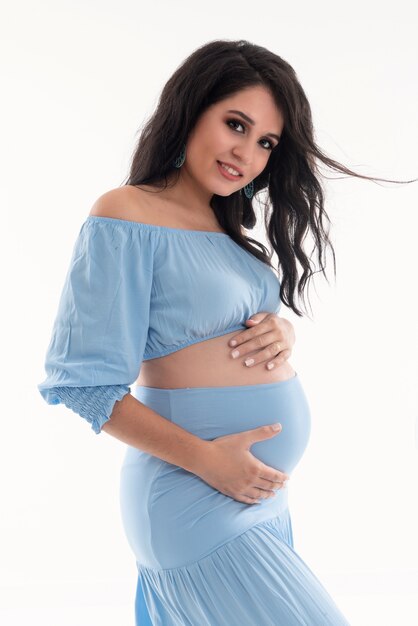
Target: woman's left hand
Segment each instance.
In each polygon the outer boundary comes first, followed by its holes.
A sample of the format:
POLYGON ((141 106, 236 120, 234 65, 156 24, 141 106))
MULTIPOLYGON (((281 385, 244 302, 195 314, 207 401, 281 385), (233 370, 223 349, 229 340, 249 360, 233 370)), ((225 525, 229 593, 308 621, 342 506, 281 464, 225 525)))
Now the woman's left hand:
POLYGON ((257 354, 252 354, 250 360, 246 359, 244 362, 249 368, 263 362, 268 361, 266 368, 270 369, 281 365, 290 357, 295 340, 295 336, 293 325, 287 320, 274 313, 270 313, 260 312, 250 317, 245 323, 249 325, 249 329, 243 331, 236 335, 229 341, 229 345, 234 347, 230 354, 235 358, 242 357, 251 352, 259 350, 257 354), (239 354, 234 357, 233 354, 238 350, 239 354), (234 340, 237 344, 231 344, 234 340))

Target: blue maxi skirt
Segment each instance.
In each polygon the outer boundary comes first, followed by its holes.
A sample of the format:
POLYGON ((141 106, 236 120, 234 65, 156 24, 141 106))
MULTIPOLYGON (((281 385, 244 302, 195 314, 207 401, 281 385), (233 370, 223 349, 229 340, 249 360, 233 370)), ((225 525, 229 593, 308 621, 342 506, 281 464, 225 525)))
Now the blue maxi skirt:
MULTIPOLYGON (((279 489, 275 496, 254 504, 243 503, 221 493, 195 474, 128 445, 120 475, 120 502, 123 527, 136 560, 138 575, 135 603, 136 626, 302 626, 350 625, 332 598, 311 570, 294 550, 291 520, 288 505, 288 487, 279 489)), ((289 380, 255 385, 166 389, 137 386, 131 391, 138 400, 164 417, 197 436, 207 440, 277 422, 282 423, 282 430, 271 438, 253 444, 249 451, 265 464, 290 474, 300 460, 308 443, 311 426, 310 411, 300 379, 297 374, 289 380)))

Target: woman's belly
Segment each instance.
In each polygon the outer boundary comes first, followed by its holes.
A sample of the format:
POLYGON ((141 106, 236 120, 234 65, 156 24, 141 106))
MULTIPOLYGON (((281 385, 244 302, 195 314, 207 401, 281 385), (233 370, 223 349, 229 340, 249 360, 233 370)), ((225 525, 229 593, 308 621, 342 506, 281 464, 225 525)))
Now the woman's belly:
MULTIPOLYGON (((120 490, 122 518, 128 540, 139 564, 152 568, 169 568, 187 565, 203 557, 256 524, 278 516, 287 508, 287 489, 279 489, 273 498, 264 499, 258 504, 243 503, 221 493, 194 474, 133 447, 128 447, 122 467, 120 490)), ((206 441, 226 435, 241 432, 280 421, 283 430, 272 437, 256 442, 249 447, 253 455, 265 464, 290 474, 301 459, 309 440, 311 424, 310 411, 299 376, 297 375, 282 381, 265 383, 172 388, 134 387, 133 394, 138 400, 169 420, 206 441)))
POLYGON ((232 358, 231 353, 235 348, 229 346, 228 341, 243 331, 234 331, 224 335, 188 346, 168 355, 143 362, 136 384, 142 386, 170 389, 190 387, 205 387, 245 385, 254 385, 288 380, 294 376, 295 371, 288 361, 270 370, 266 368, 268 360, 249 367, 244 364, 244 360, 258 353, 258 349, 236 359, 232 358))

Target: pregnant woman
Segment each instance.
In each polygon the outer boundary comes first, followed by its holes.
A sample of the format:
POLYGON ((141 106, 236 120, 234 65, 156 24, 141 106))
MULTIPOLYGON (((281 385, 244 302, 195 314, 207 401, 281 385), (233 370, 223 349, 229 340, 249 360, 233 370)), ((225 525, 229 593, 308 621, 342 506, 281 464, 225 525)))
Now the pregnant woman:
POLYGON ((359 176, 324 155, 314 143, 310 106, 291 66, 272 52, 244 41, 213 41, 198 49, 177 69, 164 88, 157 109, 142 132, 125 185, 100 195, 80 229, 64 284, 45 363, 47 378, 37 387, 48 404, 63 403, 88 421, 96 434, 103 431, 127 444, 121 475, 120 500, 123 525, 137 563, 136 624, 142 626, 313 626, 349 624, 316 576, 295 551, 285 483, 300 460, 310 439, 311 415, 300 377, 287 360, 294 340, 291 324, 278 317, 282 301, 299 315, 294 290, 302 291, 313 270, 301 244, 308 231, 313 236, 322 271, 324 244, 332 246, 323 227, 323 193, 317 177, 317 160, 352 176, 359 176), (268 239, 278 258, 281 280, 276 275, 267 249, 248 234, 255 224, 254 194, 266 191, 265 218, 268 239), (296 260, 305 270, 298 284, 296 260))

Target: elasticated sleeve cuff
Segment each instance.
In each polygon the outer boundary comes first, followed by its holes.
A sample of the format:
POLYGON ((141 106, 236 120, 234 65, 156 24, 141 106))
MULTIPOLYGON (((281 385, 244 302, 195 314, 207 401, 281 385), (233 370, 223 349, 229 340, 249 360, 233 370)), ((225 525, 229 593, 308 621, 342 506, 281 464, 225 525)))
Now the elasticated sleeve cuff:
POLYGON ((54 404, 61 403, 78 414, 89 422, 93 431, 97 434, 99 434, 104 423, 108 421, 113 410, 115 402, 122 399, 126 394, 130 392, 130 388, 126 385, 114 385, 112 386, 82 387, 56 387, 53 389, 55 399, 54 404))

